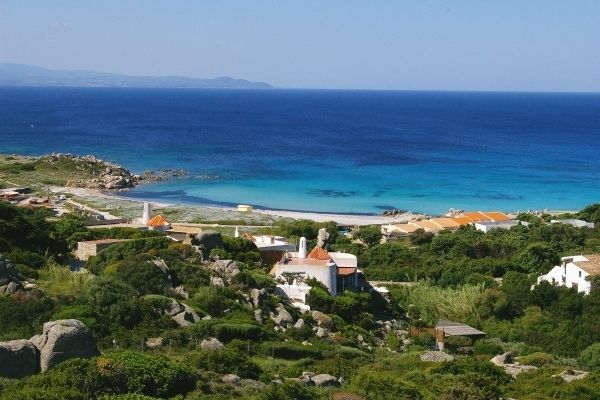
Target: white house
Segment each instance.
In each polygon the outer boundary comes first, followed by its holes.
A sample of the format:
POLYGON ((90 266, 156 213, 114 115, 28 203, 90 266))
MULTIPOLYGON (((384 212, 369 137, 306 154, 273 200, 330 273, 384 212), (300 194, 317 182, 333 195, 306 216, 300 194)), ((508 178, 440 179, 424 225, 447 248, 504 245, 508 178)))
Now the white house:
POLYGON ((594 254, 592 255, 583 255, 564 257, 561 258, 561 265, 555 267, 546 274, 538 277, 537 282, 546 281, 556 285, 560 285, 575 289, 579 292, 589 294, 591 289, 591 282, 585 278, 596 275, 600 275, 600 254, 594 254))
POLYGON ((530 225, 526 222, 517 220, 508 220, 504 221, 485 221, 473 223, 476 229, 485 233, 495 229, 509 229, 515 226, 521 225, 526 226, 530 225))
POLYGON ((561 220, 552 220, 550 221, 552 224, 559 223, 567 224, 578 228, 585 227, 591 228, 593 229, 595 225, 596 224, 585 221, 577 219, 563 219, 561 220))
POLYGON ((277 279, 288 280, 295 276, 295 282, 288 282, 286 289, 292 290, 291 286, 302 286, 302 281, 309 278, 315 278, 326 286, 332 295, 340 293, 347 289, 352 290, 357 287, 357 260, 356 256, 348 253, 334 252, 327 252, 324 248, 316 247, 308 254, 306 248, 306 239, 300 238, 299 252, 286 252, 283 256, 280 261, 276 263, 271 272, 277 279))

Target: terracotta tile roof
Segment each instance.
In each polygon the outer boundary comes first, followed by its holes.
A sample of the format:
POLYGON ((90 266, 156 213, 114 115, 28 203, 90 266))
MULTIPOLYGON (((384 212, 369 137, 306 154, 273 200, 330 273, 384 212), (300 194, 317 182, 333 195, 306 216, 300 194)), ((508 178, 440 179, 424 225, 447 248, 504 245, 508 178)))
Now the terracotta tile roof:
POLYGON ((471 219, 475 222, 488 221, 492 222, 492 219, 484 215, 483 213, 479 212, 466 212, 462 215, 471 219))
POLYGON ((330 263, 330 259, 324 260, 307 258, 305 259, 294 257, 295 258, 290 258, 285 262, 279 262, 278 265, 296 265, 317 266, 326 266, 330 263))
POLYGON ((250 241, 255 242, 255 238, 250 234, 247 232, 246 232, 242 235, 242 239, 243 238, 250 241))
POLYGON ((490 218, 495 221, 504 221, 511 220, 511 218, 507 215, 501 212, 493 211, 495 212, 482 212, 483 214, 489 218, 490 218))
POLYGON ((166 225, 169 225, 169 223, 165 218, 160 215, 157 215, 152 218, 146 223, 147 226, 158 227, 162 227, 166 225))
POLYGON ((584 255, 589 261, 574 262, 574 264, 586 272, 591 275, 600 275, 600 254, 594 254, 592 255, 584 255))
POLYGON ((429 232, 430 231, 439 231, 440 229, 441 228, 434 223, 430 221, 426 220, 421 220, 423 221, 416 221, 410 223, 414 225, 415 225, 419 228, 429 232))
POLYGON ((452 219, 461 225, 467 225, 475 221, 472 219, 466 216, 461 216, 459 217, 453 217, 452 219))
POLYGON ((328 252, 324 249, 317 246, 308 254, 307 258, 311 259, 322 260, 329 260, 332 258, 331 257, 328 252))
POLYGON ((340 276, 348 276, 353 274, 356 272, 356 268, 352 267, 338 267, 337 270, 337 275, 340 276))
POLYGON ((459 223, 451 218, 442 217, 438 218, 433 218, 429 221, 437 225, 441 228, 445 229, 452 228, 456 228, 460 226, 460 223, 459 223))
POLYGON ((418 229, 419 229, 419 227, 408 223, 403 223, 405 224, 399 224, 395 225, 397 229, 403 232, 408 233, 412 233, 418 229))

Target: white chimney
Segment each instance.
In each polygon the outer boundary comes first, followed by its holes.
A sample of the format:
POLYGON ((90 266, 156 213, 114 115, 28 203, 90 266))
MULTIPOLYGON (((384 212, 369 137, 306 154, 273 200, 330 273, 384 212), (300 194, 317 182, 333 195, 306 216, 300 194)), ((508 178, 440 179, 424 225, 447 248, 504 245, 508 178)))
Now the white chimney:
POLYGON ((298 258, 305 259, 307 255, 307 242, 305 237, 301 237, 299 243, 299 245, 298 258))
POLYGON ((143 208, 142 223, 145 224, 152 218, 152 207, 150 203, 146 202, 145 201, 143 208))
POLYGON ((239 228, 236 226, 235 230, 234 237, 238 238, 240 236, 239 232, 239 228))

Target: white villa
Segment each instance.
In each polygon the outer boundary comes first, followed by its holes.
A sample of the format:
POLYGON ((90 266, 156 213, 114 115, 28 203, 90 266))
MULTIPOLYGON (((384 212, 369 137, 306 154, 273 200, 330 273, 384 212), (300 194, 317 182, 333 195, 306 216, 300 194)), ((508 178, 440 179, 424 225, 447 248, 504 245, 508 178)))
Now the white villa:
POLYGON ((600 254, 594 254, 592 255, 583 255, 564 257, 561 258, 562 264, 555 267, 546 274, 538 277, 537 282, 546 281, 556 285, 564 286, 575 289, 581 293, 589 294, 591 289, 591 282, 585 278, 596 275, 600 275, 600 254))
POLYGON ((347 288, 351 290, 357 288, 357 256, 348 253, 334 252, 327 252, 324 248, 316 247, 307 255, 306 238, 300 238, 299 252, 286 252, 280 261, 276 263, 270 273, 279 279, 288 280, 295 275, 294 281, 278 286, 279 290, 289 297, 297 300, 304 301, 304 297, 310 288, 302 282, 308 278, 315 278, 326 286, 332 295, 343 293, 347 288))
POLYGON ((583 220, 575 219, 565 219, 561 220, 553 220, 549 221, 553 224, 558 223, 566 224, 579 228, 583 227, 587 227, 593 229, 595 226, 595 224, 583 220))

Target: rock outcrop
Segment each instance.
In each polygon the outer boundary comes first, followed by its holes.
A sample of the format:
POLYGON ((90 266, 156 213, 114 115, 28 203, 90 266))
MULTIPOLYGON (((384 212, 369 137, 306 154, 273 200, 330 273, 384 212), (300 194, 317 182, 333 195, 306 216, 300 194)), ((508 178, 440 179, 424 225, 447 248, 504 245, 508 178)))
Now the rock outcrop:
POLYGON ((253 288, 251 291, 251 300, 254 307, 255 308, 259 308, 262 301, 266 298, 267 294, 266 290, 265 289, 261 289, 253 288))
POLYGON ((290 313, 286 310, 284 306, 280 303, 276 308, 276 313, 271 313, 270 318, 280 327, 286 329, 292 325, 294 321, 290 313))
POLYGON ((222 247, 223 241, 221 233, 214 231, 205 231, 192 240, 193 245, 197 246, 197 248, 201 253, 204 260, 207 260, 211 250, 217 247, 222 247))
POLYGON ((39 350, 28 340, 21 339, 0 343, 0 376, 11 378, 22 378, 26 376, 34 374, 39 371, 39 350))
POLYGON ((4 294, 11 295, 23 289, 23 287, 17 276, 16 270, 14 265, 7 259, 0 255, 0 295, 4 294))
POLYGON ((510 352, 505 352, 505 353, 495 356, 489 361, 498 366, 503 366, 506 364, 512 363, 514 361, 510 352))
POLYGON ((454 357, 448 354, 441 351, 428 351, 421 354, 420 359, 425 362, 437 362, 450 361, 454 360, 454 357))
POLYGON ((40 369, 43 372, 68 359, 80 357, 84 358, 96 356, 100 354, 94 338, 89 330, 81 321, 72 319, 48 322, 43 325, 43 331, 41 335, 34 336, 30 340, 39 351, 40 369))
POLYGON ((324 248, 327 244, 330 236, 326 229, 327 228, 321 228, 318 230, 317 243, 317 247, 324 248))
POLYGON ((315 386, 324 387, 336 387, 340 385, 339 380, 334 376, 326 374, 320 374, 316 375, 311 378, 312 382, 314 382, 315 386))
POLYGON ((489 361, 496 365, 502 367, 505 371, 507 373, 514 377, 516 377, 520 373, 529 370, 537 369, 537 367, 528 365, 521 365, 520 363, 512 361, 514 360, 510 352, 507 352, 500 355, 494 357, 489 361))
POLYGON ((203 352, 204 351, 214 351, 223 349, 224 346, 222 342, 215 338, 210 338, 202 341, 200 345, 203 352))
POLYGON ((208 268, 227 280, 229 280, 236 275, 240 273, 240 270, 236 262, 232 260, 217 260, 211 264, 210 264, 208 268))
POLYGON ((335 387, 340 386, 340 381, 337 377, 327 374, 316 374, 305 370, 300 378, 293 378, 297 380, 297 381, 306 385, 313 385, 321 387, 335 387))
POLYGON ((165 308, 164 312, 172 318, 179 326, 184 327, 189 326, 201 320, 200 316, 189 306, 185 304, 181 303, 176 300, 171 298, 170 304, 165 308))
POLYGON ((82 156, 67 154, 55 153, 37 158, 36 163, 43 164, 49 168, 55 168, 61 170, 68 168, 73 171, 73 176, 80 177, 67 182, 67 186, 114 190, 130 188, 134 187, 142 178, 138 176, 134 176, 129 170, 117 164, 101 160, 92 155, 82 156))

